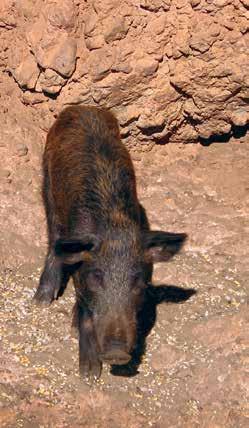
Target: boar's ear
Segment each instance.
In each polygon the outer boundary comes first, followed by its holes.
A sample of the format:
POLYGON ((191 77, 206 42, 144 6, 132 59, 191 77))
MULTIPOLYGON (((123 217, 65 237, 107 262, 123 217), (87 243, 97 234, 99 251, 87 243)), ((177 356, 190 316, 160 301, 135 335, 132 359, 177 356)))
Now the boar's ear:
POLYGON ((144 234, 143 239, 145 259, 146 262, 154 263, 166 261, 173 257, 181 248, 183 244, 187 237, 187 235, 183 233, 172 233, 160 231, 149 231, 144 234))
POLYGON ((70 265, 78 263, 84 261, 91 261, 93 251, 96 251, 100 247, 101 241, 94 235, 90 234, 82 237, 80 239, 76 238, 62 239, 58 239, 55 244, 55 253, 58 258, 65 264, 70 264, 70 265))

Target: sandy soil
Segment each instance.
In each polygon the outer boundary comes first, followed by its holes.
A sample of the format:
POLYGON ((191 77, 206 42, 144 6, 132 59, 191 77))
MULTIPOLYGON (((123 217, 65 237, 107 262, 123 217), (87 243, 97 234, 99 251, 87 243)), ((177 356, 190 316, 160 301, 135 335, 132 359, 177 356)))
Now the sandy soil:
MULTIPOLYGON (((106 366, 100 381, 91 386, 81 380, 78 373, 78 346, 70 331, 71 313, 74 300, 73 286, 69 285, 63 297, 48 308, 37 308, 31 302, 42 266, 40 254, 33 254, 32 261, 2 267, 0 284, 1 302, 0 330, 1 340, 0 420, 2 427, 42 428, 47 427, 101 427, 207 428, 245 428, 249 426, 249 315, 248 311, 249 201, 249 150, 248 137, 224 143, 214 143, 209 146, 193 145, 177 145, 157 146, 149 154, 133 154, 137 173, 139 193, 153 227, 179 232, 187 232, 190 238, 183 251, 169 263, 155 266, 153 284, 143 316, 147 336, 144 347, 142 336, 135 364, 118 372, 106 366)), ((10 240, 6 252, 19 253, 18 241, 10 240)), ((45 253, 44 242, 41 247, 41 255, 45 253)))

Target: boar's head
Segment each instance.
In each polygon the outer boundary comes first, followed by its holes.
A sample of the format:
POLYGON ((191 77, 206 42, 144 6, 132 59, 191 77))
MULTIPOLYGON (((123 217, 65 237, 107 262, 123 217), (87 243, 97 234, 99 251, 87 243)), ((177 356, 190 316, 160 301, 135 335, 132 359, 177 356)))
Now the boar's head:
MULTIPOLYGON (((179 251, 186 238, 186 234, 177 234, 159 231, 148 231, 144 232, 134 229, 110 231, 103 237, 92 234, 86 235, 79 238, 61 239, 56 242, 55 251, 65 265, 75 265, 75 277, 77 301, 81 309, 81 319, 78 326, 88 331, 95 343, 95 351, 98 355, 98 360, 113 364, 126 364, 130 360, 132 351, 136 345, 137 325, 137 314, 142 304, 147 284, 146 273, 146 267, 153 263, 166 261, 179 251)), ((84 346, 90 346, 86 342, 84 346)))

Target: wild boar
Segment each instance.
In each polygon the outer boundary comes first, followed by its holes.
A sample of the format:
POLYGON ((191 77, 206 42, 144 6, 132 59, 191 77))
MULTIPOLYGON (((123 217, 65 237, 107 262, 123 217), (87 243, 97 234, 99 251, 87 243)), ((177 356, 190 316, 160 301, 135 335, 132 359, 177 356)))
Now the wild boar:
POLYGON ((48 227, 48 252, 38 288, 34 297, 37 303, 48 304, 62 294, 70 276, 73 277, 76 294, 76 301, 74 313, 74 322, 79 331, 79 350, 80 371, 82 375, 100 377, 102 362, 120 365, 125 364, 130 360, 132 351, 136 343, 137 330, 136 325, 138 311, 141 307, 148 280, 146 274, 150 265, 156 262, 166 261, 180 249, 186 237, 183 233, 177 234, 160 231, 151 231, 145 226, 143 211, 137 197, 136 182, 134 170, 130 155, 121 141, 118 123, 113 114, 106 109, 89 106, 71 106, 62 111, 48 133, 43 160, 43 195, 48 227))

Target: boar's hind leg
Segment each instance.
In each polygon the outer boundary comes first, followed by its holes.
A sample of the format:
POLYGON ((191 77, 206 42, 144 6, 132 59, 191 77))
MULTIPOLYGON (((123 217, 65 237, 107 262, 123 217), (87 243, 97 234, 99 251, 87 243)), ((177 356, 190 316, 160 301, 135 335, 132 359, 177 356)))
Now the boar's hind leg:
POLYGON ((82 308, 76 303, 75 311, 77 311, 77 321, 79 332, 79 368, 81 376, 85 378, 92 379, 98 379, 101 374, 102 364, 98 357, 98 352, 97 345, 93 323, 91 316, 86 309, 82 308))
POLYGON ((60 227, 57 223, 55 215, 55 210, 53 204, 53 200, 51 195, 49 179, 46 167, 44 167, 43 196, 47 222, 48 236, 49 246, 44 268, 40 278, 39 285, 34 297, 35 302, 39 304, 50 304, 55 299, 62 295, 70 276, 69 270, 55 254, 54 247, 56 241, 60 236, 61 232, 60 227))

